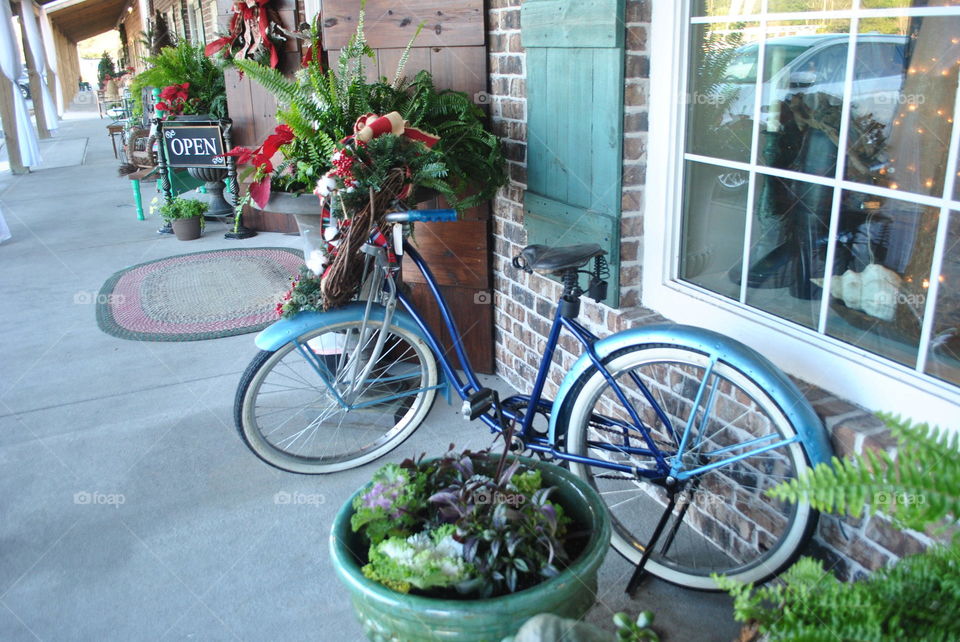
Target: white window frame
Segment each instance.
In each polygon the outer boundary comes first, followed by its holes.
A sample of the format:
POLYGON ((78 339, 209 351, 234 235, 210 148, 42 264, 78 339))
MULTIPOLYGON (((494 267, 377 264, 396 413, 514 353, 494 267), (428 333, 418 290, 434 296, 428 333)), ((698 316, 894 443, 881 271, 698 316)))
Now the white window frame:
MULTIPOLYGON (((650 36, 651 62, 647 180, 645 188, 643 291, 642 304, 675 321, 706 327, 736 338, 759 351, 788 373, 873 411, 887 411, 952 429, 959 428, 960 388, 885 358, 752 307, 725 298, 691 283, 678 281, 676 273, 680 251, 685 102, 684 97, 687 74, 690 0, 653 0, 650 36)), ((948 168, 956 168, 960 120, 960 99, 956 104, 948 168)), ((945 208, 941 208, 938 255, 946 233, 945 208)), ((946 205, 942 198, 910 198, 937 206, 946 205)), ((938 282, 934 278, 927 297, 935 302, 938 282)), ((929 335, 932 318, 928 307, 923 332, 929 335)), ((790 14, 792 20, 814 17, 816 12, 790 14)), ((890 197, 902 199, 905 194, 888 189, 890 197)), ((957 170, 947 171, 947 181, 952 181, 957 170)), ((851 25, 851 39, 856 33, 856 23, 851 25)))

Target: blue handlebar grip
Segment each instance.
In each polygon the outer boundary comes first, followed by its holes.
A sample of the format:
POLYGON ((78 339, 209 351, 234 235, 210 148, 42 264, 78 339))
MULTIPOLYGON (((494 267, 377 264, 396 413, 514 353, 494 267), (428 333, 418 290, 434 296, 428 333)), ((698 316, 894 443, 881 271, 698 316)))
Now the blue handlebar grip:
POLYGON ((451 222, 457 220, 457 214, 455 210, 451 209, 434 209, 430 210, 412 210, 408 212, 410 221, 431 222, 451 222))

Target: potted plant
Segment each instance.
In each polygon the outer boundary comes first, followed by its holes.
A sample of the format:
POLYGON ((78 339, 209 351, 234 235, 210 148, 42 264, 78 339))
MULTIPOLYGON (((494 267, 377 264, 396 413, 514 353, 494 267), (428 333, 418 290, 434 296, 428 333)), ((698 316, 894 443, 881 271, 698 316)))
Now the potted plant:
POLYGON ((250 60, 236 60, 232 63, 243 73, 261 84, 280 100, 277 118, 280 126, 255 150, 238 147, 231 151, 241 165, 251 165, 245 177, 252 180, 250 196, 259 207, 275 211, 280 199, 270 200, 276 193, 310 196, 320 178, 334 167, 332 159, 338 143, 357 133, 359 119, 397 112, 407 128, 430 132, 438 138, 434 149, 446 167, 445 183, 450 186, 450 204, 458 209, 465 209, 489 199, 506 180, 504 158, 499 139, 486 129, 484 112, 463 92, 436 90, 429 72, 421 70, 411 82, 402 75, 413 38, 401 58, 392 82, 382 78, 373 83, 367 80, 365 61, 374 55, 364 37, 364 14, 362 4, 356 33, 341 51, 336 68, 325 69, 320 59, 321 46, 319 23, 313 24, 302 68, 293 78, 286 78, 277 70, 250 60))
POLYGON ((517 631, 526 620, 540 613, 554 613, 568 617, 581 618, 595 601, 598 570, 606 554, 610 536, 610 519, 596 491, 587 483, 556 465, 524 458, 465 452, 430 460, 410 460, 382 467, 368 484, 346 502, 335 518, 330 539, 331 558, 337 575, 349 590, 352 603, 365 631, 370 639, 417 639, 498 640, 517 631))
POLYGON ((222 68, 204 54, 203 49, 182 39, 176 46, 163 47, 157 55, 148 57, 145 61, 152 66, 134 77, 130 85, 134 119, 143 115, 142 93, 144 88, 153 87, 160 89, 162 102, 176 114, 193 115, 208 115, 214 118, 221 118, 227 116, 227 107, 225 82, 222 68))
POLYGON ((163 219, 170 223, 178 240, 185 241, 198 239, 204 227, 204 221, 203 216, 210 207, 207 203, 194 199, 183 198, 178 196, 159 206, 158 213, 163 219))

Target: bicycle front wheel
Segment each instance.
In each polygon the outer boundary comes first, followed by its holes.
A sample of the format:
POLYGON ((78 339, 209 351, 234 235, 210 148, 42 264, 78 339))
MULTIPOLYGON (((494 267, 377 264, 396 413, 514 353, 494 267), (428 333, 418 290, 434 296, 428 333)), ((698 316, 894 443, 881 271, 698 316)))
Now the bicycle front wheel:
MULTIPOLYGON (((766 451, 762 448, 795 438, 796 430, 782 410, 786 401, 775 398, 737 368, 722 362, 712 364, 708 354, 677 345, 640 345, 622 349, 607 357, 605 365, 670 465, 681 459, 680 471, 693 472, 711 464, 724 463, 681 482, 676 504, 647 562, 646 569, 666 581, 695 589, 717 590, 710 575, 717 572, 745 582, 761 582, 775 575, 791 563, 815 526, 816 514, 807 502, 783 503, 765 496, 766 489, 795 478, 810 466, 802 446, 797 440, 766 451), (689 421, 685 449, 679 450, 689 421)), ((648 446, 608 381, 595 367, 583 374, 571 390, 573 402, 567 436, 569 451, 590 458, 654 470, 653 456, 636 452, 648 446)), ((669 500, 665 486, 636 478, 633 474, 571 461, 571 470, 593 484, 605 501, 614 523, 612 546, 633 563, 638 563, 669 500)))
POLYGON ((405 440, 425 418, 435 398, 438 376, 434 354, 420 336, 394 325, 385 329, 380 321, 356 319, 313 330, 272 352, 263 350, 251 363, 242 377, 235 402, 235 423, 245 443, 262 459, 277 468, 300 473, 329 473, 359 466, 386 454, 405 440))

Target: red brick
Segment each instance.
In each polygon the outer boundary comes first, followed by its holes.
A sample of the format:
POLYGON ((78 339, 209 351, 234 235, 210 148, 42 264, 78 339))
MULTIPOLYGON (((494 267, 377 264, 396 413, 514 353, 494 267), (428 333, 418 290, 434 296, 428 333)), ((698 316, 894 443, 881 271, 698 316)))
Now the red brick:
POLYGON ((627 28, 626 37, 626 49, 629 51, 642 51, 646 49, 647 39, 647 30, 645 26, 632 26, 627 28))
POLYGON ((640 160, 646 156, 646 147, 645 142, 642 138, 636 137, 624 138, 624 160, 640 160))
POLYGON ((642 22, 650 23, 651 19, 651 0, 628 0, 626 6, 625 19, 627 23, 642 22))
POLYGON ((926 548, 925 544, 912 535, 896 528, 884 518, 879 516, 871 516, 864 534, 872 541, 885 549, 897 557, 901 557, 922 552, 926 548))
POLYGON ((625 87, 625 95, 624 97, 625 105, 630 106, 645 106, 647 103, 648 90, 646 86, 634 83, 628 83, 625 87))

